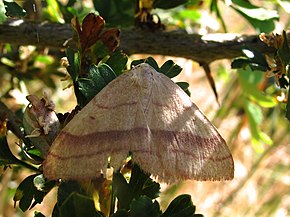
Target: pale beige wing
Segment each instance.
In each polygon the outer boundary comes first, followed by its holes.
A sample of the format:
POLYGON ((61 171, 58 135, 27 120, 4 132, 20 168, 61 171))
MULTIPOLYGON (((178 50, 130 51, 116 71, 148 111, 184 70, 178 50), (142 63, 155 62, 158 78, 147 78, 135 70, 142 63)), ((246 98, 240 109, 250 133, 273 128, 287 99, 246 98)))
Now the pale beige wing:
POLYGON ((116 168, 121 165, 121 161, 126 157, 128 151, 132 151, 134 160, 139 164, 141 168, 165 181, 170 182, 191 178, 202 180, 210 180, 231 179, 233 175, 233 162, 229 151, 224 141, 212 125, 190 100, 186 94, 168 78, 156 72, 153 68, 146 64, 141 64, 128 73, 117 78, 104 88, 62 131, 56 139, 44 164, 44 172, 46 177, 53 179, 59 178, 66 179, 93 179, 101 168, 105 167, 110 155, 112 165, 116 168))
POLYGON ((168 182, 175 182, 179 180, 191 179, 200 180, 229 180, 233 178, 234 174, 234 165, 232 156, 227 146, 225 141, 211 123, 191 100, 183 90, 166 76, 155 71, 153 77, 151 97, 148 103, 147 109, 145 114, 147 123, 151 133, 151 137, 150 148, 145 150, 131 147, 133 154, 133 159, 146 171, 158 177, 162 180, 168 182))
POLYGON ((100 172, 100 170, 106 168, 109 155, 111 158, 111 165, 117 168, 121 166, 123 160, 125 160, 129 151, 130 143, 148 144, 148 131, 138 96, 140 88, 133 78, 133 72, 129 72, 118 77, 110 83, 89 102, 64 128, 57 137, 52 146, 44 163, 44 173, 47 178, 52 179, 91 179, 96 177, 100 172))

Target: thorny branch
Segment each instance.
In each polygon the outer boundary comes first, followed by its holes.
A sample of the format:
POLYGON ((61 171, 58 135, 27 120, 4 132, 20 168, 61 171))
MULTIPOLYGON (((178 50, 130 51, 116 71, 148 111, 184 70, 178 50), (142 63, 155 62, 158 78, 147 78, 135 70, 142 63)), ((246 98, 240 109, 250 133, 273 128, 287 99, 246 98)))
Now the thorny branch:
MULTIPOLYGON (((264 53, 270 54, 274 52, 274 49, 268 47, 260 41, 257 35, 222 34, 214 34, 202 36, 197 34, 188 34, 183 31, 157 31, 153 32, 132 28, 130 29, 121 29, 121 41, 120 48, 124 50, 127 54, 154 54, 181 57, 194 60, 200 63, 207 64, 219 59, 231 59, 242 55, 241 49, 245 46, 257 49, 264 53)), ((68 41, 68 39, 72 38, 73 32, 70 24, 64 24, 45 22, 38 22, 19 20, 9 20, 0 25, 0 43, 7 43, 23 45, 34 45, 42 47, 51 47, 64 48, 64 43, 68 41)))

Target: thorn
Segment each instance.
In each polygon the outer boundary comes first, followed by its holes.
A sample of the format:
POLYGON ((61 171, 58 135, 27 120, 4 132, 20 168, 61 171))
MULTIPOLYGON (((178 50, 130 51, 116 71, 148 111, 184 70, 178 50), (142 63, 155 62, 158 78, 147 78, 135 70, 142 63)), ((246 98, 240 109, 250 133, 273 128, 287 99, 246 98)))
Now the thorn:
POLYGON ((220 108, 220 104, 218 99, 218 95, 215 84, 214 78, 212 76, 211 70, 209 64, 204 62, 200 62, 200 64, 199 62, 200 66, 202 66, 206 74, 207 78, 214 93, 216 100, 216 101, 218 104, 220 108))

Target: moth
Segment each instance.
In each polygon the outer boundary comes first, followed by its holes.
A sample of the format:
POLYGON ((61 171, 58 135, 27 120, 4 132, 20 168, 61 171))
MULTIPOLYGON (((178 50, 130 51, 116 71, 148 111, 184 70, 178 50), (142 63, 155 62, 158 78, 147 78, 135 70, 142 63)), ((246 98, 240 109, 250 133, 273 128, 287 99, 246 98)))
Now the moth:
POLYGON ((62 130, 54 141, 44 162, 44 174, 48 179, 79 180, 88 180, 96 178, 108 165, 108 159, 111 166, 116 169, 121 167, 129 152, 132 154, 132 161, 136 163, 146 172, 151 174, 161 180, 169 183, 188 179, 203 180, 231 180, 234 176, 234 162, 230 151, 225 141, 217 130, 180 87, 164 74, 158 72, 148 64, 142 63, 128 72, 122 74, 112 81, 95 96, 62 130))

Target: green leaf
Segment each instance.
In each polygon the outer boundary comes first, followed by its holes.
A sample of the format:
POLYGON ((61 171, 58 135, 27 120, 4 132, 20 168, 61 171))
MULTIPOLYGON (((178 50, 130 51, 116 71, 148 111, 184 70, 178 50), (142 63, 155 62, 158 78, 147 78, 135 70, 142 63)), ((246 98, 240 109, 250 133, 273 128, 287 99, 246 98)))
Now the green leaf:
POLYGON ((109 25, 116 26, 130 26, 134 25, 134 10, 136 5, 134 4, 135 2, 131 0, 124 0, 120 1, 112 0, 105 0, 107 1, 101 0, 93 0, 93 3, 95 8, 99 13, 106 21, 109 25))
POLYGON ((106 83, 106 85, 116 78, 117 77, 114 71, 106 64, 101 64, 97 66, 98 67, 94 69, 97 70, 99 70, 100 74, 106 83))
POLYGON ((160 184, 156 182, 155 182, 150 178, 150 174, 146 174, 137 164, 133 164, 131 177, 129 183, 129 188, 133 190, 133 194, 135 198, 141 196, 139 195, 144 195, 152 199, 153 199, 159 196, 160 192, 160 184))
POLYGON ((143 186, 141 195, 146 195, 148 197, 152 199, 154 199, 158 197, 159 197, 160 193, 160 184, 154 181, 150 178, 148 179, 147 179, 143 186))
POLYGON ((132 193, 131 194, 132 189, 130 189, 128 184, 126 180, 121 173, 115 173, 113 177, 113 189, 114 193, 118 199, 118 206, 121 210, 122 209, 128 210, 131 202, 133 198, 132 193))
POLYGON ((114 175, 113 182, 113 186, 114 192, 118 199, 119 205, 118 205, 120 209, 123 209, 128 210, 132 201, 134 198, 138 198, 142 195, 144 195, 152 199, 153 199, 159 196, 160 191, 160 187, 159 183, 154 182, 150 177, 150 175, 143 172, 137 164, 133 164, 130 180, 128 184, 126 180, 121 173, 116 173, 114 175))
POLYGON ((120 50, 118 50, 113 53, 106 62, 107 65, 111 67, 111 69, 117 74, 115 75, 119 75, 121 74, 123 70, 126 66, 128 60, 128 56, 120 50))
POLYGON ((149 57, 145 59, 135 60, 131 62, 131 69, 133 65, 134 66, 138 65, 142 63, 146 63, 153 67, 155 70, 159 72, 159 70, 160 70, 158 65, 156 61, 153 59, 155 58, 149 57))
POLYGON ((231 62, 231 66, 233 69, 237 69, 241 68, 245 69, 248 65, 250 68, 250 69, 254 71, 255 70, 265 71, 268 69, 266 68, 265 67, 258 64, 252 60, 245 58, 241 57, 243 58, 238 58, 234 59, 232 63, 231 62))
POLYGON ((261 140, 262 141, 267 144, 270 145, 274 144, 273 143, 272 139, 265 133, 261 131, 259 134, 259 136, 261 140))
POLYGON ((75 50, 74 50, 69 47, 66 50, 66 55, 69 63, 69 67, 68 65, 67 70, 71 77, 74 82, 76 81, 79 75, 80 67, 80 62, 79 53, 76 53, 75 50))
MULTIPOLYGON (((131 66, 131 67, 134 66, 138 65, 142 63, 147 63, 151 66, 157 71, 166 75, 170 78, 177 76, 182 70, 182 68, 176 64, 171 60, 166 61, 159 69, 159 67, 156 61, 151 57, 149 57, 145 59, 136 60, 132 61, 131 66)), ((189 85, 187 82, 177 82, 175 83, 179 86, 190 96, 189 85)))
POLYGON ((154 8, 168 9, 173 8, 184 4, 189 1, 187 0, 154 0, 153 3, 153 8, 154 8))
POLYGON ((99 216, 101 215, 97 214, 94 203, 94 201, 90 198, 75 192, 73 192, 63 203, 60 207, 60 217, 74 217, 95 216, 99 216))
POLYGON ((243 101, 244 108, 246 112, 248 118, 251 135, 251 141, 254 148, 256 152, 261 153, 264 149, 262 145, 262 141, 263 142, 270 145, 273 143, 271 139, 264 133, 260 130, 259 125, 260 124, 262 123, 263 116, 261 108, 248 100, 244 98, 243 101))
POLYGON ((175 76, 179 75, 182 70, 182 69, 179 65, 175 64, 172 60, 169 60, 167 61, 160 67, 159 72, 164 74, 170 78, 177 77, 175 76))
POLYGON ((109 55, 110 53, 110 51, 107 45, 102 42, 101 40, 97 40, 95 44, 93 45, 91 49, 93 50, 93 53, 97 58, 102 59, 109 55))
POLYGON ((5 15, 9 17, 19 17, 17 18, 25 17, 26 15, 26 11, 15 2, 13 1, 7 1, 5 0, 3 1, 6 12, 5 15))
POLYGON ((232 0, 232 4, 233 2, 235 5, 235 7, 237 7, 246 14, 251 17, 258 20, 263 21, 271 19, 279 19, 279 16, 276 10, 271 10, 256 6, 251 4, 250 1, 238 0, 232 0))
POLYGON ((159 205, 157 201, 156 201, 153 203, 151 199, 145 196, 141 196, 137 199, 134 199, 131 204, 130 208, 130 212, 132 217, 159 217, 161 213, 159 205))
POLYGON ((46 0, 47 6, 47 14, 48 14, 51 21, 55 22, 64 23, 64 19, 62 18, 58 3, 57 4, 57 0, 46 0))
POLYGON ((137 60, 133 60, 131 63, 131 68, 133 68, 133 67, 145 62, 145 59, 141 59, 137 60))
POLYGON ((278 20, 279 18, 277 11, 266 9, 252 5, 249 1, 239 0, 232 0, 233 4, 232 3, 231 7, 244 17, 258 32, 264 32, 268 33, 274 30, 275 26, 274 20, 278 20))
MULTIPOLYGON (((78 88, 81 93, 86 98, 85 103, 85 104, 88 102, 100 91, 110 82, 115 78, 116 78, 116 74, 114 72, 109 66, 105 64, 101 64, 97 66, 93 64, 90 66, 89 73, 89 78, 82 78, 78 79, 78 88)), ((85 105, 81 105, 82 107, 85 105)))
POLYGON ((263 53, 262 53, 258 50, 251 48, 245 48, 242 50, 245 55, 245 57, 235 58, 231 65, 231 67, 236 69, 241 68, 246 68, 248 65, 251 69, 252 70, 256 70, 267 71, 269 68, 268 64, 263 53))
POLYGON ((16 191, 13 199, 15 203, 18 201, 19 201, 19 205, 20 209, 24 212, 30 208, 33 208, 37 203, 41 203, 45 195, 45 193, 37 190, 34 185, 33 181, 34 179, 38 174, 33 174, 35 175, 31 175, 26 178, 21 182, 16 191), (32 205, 31 204, 33 200, 34 198, 34 201, 32 205))
POLYGON ((162 215, 162 217, 193 217, 195 212, 196 208, 193 204, 191 200, 191 196, 186 194, 182 195, 180 195, 173 200, 169 205, 165 212, 162 215))
POLYGON ((43 161, 42 157, 41 159, 42 154, 40 150, 36 148, 30 148, 32 149, 25 150, 21 149, 24 151, 26 151, 27 154, 32 158, 33 158, 38 161, 42 159, 43 161))
POLYGON ((248 115, 252 117, 251 118, 253 122, 253 126, 255 127, 259 125, 259 123, 260 125, 263 119, 263 116, 261 108, 257 105, 253 103, 248 100, 246 100, 245 102, 246 108, 245 106, 247 113, 248 111, 248 115))
MULTIPOLYGON (((248 68, 244 69, 246 70, 241 70, 243 69, 238 70, 238 74, 239 76, 240 82, 243 82, 242 85, 254 85, 256 86, 263 81, 264 77, 264 72, 260 71, 253 71, 248 68)), ((243 86, 243 89, 244 87, 246 92, 246 86, 243 86)))
POLYGON ((239 81, 244 93, 245 94, 258 103, 260 106, 265 107, 274 107, 277 103, 274 97, 270 96, 271 95, 266 95, 259 90, 257 86, 257 85, 261 80, 263 77, 263 72, 259 71, 244 70, 240 69, 238 71, 238 75, 239 81))
POLYGON ((72 18, 74 17, 74 13, 73 15, 72 10, 75 8, 71 7, 76 3, 76 0, 71 1, 71 0, 65 5, 64 6, 61 2, 57 1, 58 6, 61 13, 65 21, 65 23, 70 23, 72 18))
POLYGON ((34 201, 30 207, 29 209, 32 209, 35 205, 40 204, 43 200, 43 199, 46 194, 45 192, 35 190, 34 197, 34 201))
POLYGON ((189 88, 189 83, 185 82, 176 82, 177 85, 182 88, 185 92, 185 94, 186 92, 189 97, 191 94, 188 88, 189 88))
POLYGON ((174 18, 181 20, 189 19, 190 20, 195 23, 199 22, 200 18, 201 20, 202 14, 199 10, 195 9, 184 9, 182 10, 181 10, 174 14, 174 18))
POLYGON ((159 72, 159 67, 157 63, 153 57, 149 57, 145 59, 145 63, 147 63, 151 66, 157 71, 159 72))
POLYGON ((39 54, 39 56, 38 54, 35 58, 35 62, 36 61, 43 63, 47 65, 52 64, 54 62, 54 58, 52 56, 44 55, 39 54))

